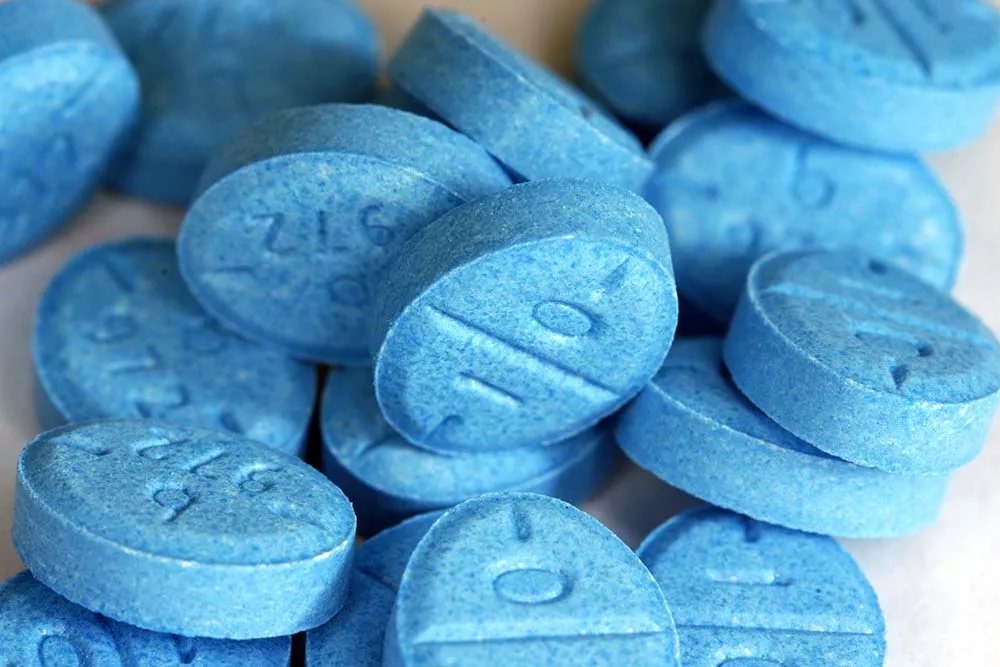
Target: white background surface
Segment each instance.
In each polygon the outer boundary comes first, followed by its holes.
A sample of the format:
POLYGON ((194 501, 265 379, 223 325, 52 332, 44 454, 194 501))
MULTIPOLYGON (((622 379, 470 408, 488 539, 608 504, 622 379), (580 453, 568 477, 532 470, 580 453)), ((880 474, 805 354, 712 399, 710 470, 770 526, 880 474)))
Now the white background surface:
MULTIPOLYGON (((983 457, 957 473, 939 523, 920 535, 905 539, 844 542, 872 581, 883 606, 889 633, 888 667, 1000 667, 1000 430, 995 426, 983 457)), ((33 386, 29 339, 37 297, 53 273, 77 250, 101 240, 141 234, 175 234, 181 212, 102 195, 76 223, 44 248, 0 271, 0 578, 12 575, 22 568, 8 541, 16 455, 37 432, 31 398, 33 386)), ((930 159, 932 164, 951 191, 964 217, 967 232, 966 257, 956 295, 995 331, 1000 331, 1000 123, 996 123, 989 135, 968 149, 930 159)), ((691 500, 635 468, 626 466, 615 482, 585 508, 610 525, 633 547, 645 534, 691 500)), ((576 0, 494 2, 448 2, 468 8, 528 49, 565 63, 566 48, 554 48, 570 34, 565 22, 584 4, 576 0), (511 20, 514 11, 524 15, 546 11, 561 31, 555 41, 543 39, 536 21, 511 20), (531 25, 527 32, 516 30, 517 26, 531 25)), ((373 0, 369 3, 382 25, 386 26, 392 43, 415 13, 416 1, 373 0)))

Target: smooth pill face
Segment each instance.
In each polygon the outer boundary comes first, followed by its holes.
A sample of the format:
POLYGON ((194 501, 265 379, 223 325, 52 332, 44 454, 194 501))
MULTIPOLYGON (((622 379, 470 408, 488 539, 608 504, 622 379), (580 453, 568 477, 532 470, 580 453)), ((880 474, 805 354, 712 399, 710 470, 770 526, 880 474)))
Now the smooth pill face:
POLYGON ((530 494, 495 494, 468 501, 445 513, 419 543, 404 573, 391 624, 386 634, 386 665, 483 664, 491 660, 507 665, 572 664, 611 664, 676 665, 676 636, 669 612, 656 585, 631 551, 595 520, 561 501, 530 494))
POLYGON ((782 45, 823 58, 832 64, 859 76, 872 76, 908 84, 950 88, 961 88, 994 83, 1000 80, 1000 15, 983 0, 955 0, 947 2, 920 0, 839 0, 832 2, 805 0, 772 2, 764 0, 736 0, 736 4, 759 26, 782 45))
POLYGON ((842 147, 787 126, 739 101, 726 101, 695 111, 662 134, 650 149, 658 168, 644 190, 644 196, 662 215, 670 233, 679 291, 715 317, 728 321, 742 292, 752 262, 769 251, 813 246, 854 247, 909 270, 937 287, 949 289, 954 281, 962 251, 962 232, 955 207, 943 186, 918 158, 889 156, 842 147))
POLYGON ((875 667, 883 664, 885 649, 885 626, 875 593, 854 561, 832 538, 783 529, 716 509, 693 510, 672 519, 648 537, 637 552, 657 580, 678 624, 683 664, 698 667, 803 664, 845 667, 875 667))
POLYGON ((756 265, 748 280, 747 299, 782 336, 805 355, 832 372, 876 392, 901 396, 913 402, 964 403, 991 396, 1000 390, 1000 347, 990 330, 946 294, 888 263, 856 254, 815 251, 798 251, 771 255, 756 265))
POLYGON ((316 389, 316 371, 309 365, 293 360, 279 350, 252 343, 219 325, 193 299, 179 274, 172 240, 140 239, 95 247, 73 259, 53 280, 40 302, 34 342, 37 371, 45 393, 64 420, 74 422, 105 418, 150 418, 184 422, 234 432, 294 454, 298 452, 311 415, 316 389))

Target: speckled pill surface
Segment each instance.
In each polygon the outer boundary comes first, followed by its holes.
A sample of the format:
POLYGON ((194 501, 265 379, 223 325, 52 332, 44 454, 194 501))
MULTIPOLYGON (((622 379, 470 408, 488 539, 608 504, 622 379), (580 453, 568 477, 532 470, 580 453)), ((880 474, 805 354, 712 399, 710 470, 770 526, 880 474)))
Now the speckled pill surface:
POLYGON ((387 66, 393 83, 456 129, 471 137, 523 180, 555 178, 595 178, 633 189, 640 187, 652 167, 638 140, 584 94, 536 61, 519 52, 468 16, 442 9, 427 8, 387 66))
POLYGON ((321 103, 367 101, 375 92, 380 42, 375 25, 356 3, 349 0, 297 0, 293 2, 208 0, 111 0, 101 10, 138 72, 144 89, 140 125, 114 164, 107 183, 115 189, 137 197, 179 206, 190 203, 200 176, 211 156, 246 128, 268 114, 284 108, 321 103))
POLYGON ((661 526, 644 541, 637 552, 657 580, 677 622, 683 667, 770 667, 780 665, 807 665, 811 667, 882 667, 886 653, 885 623, 876 595, 861 569, 833 538, 783 529, 714 508, 701 508, 678 515, 661 526))
POLYGON ((662 364, 676 327, 677 307, 668 240, 661 219, 649 205, 627 190, 599 182, 552 179, 521 184, 458 208, 417 232, 403 247, 379 285, 373 322, 376 396, 388 422, 409 441, 439 452, 470 452, 552 444, 589 428, 635 395, 662 364))
POLYGON ((227 433, 155 420, 89 422, 43 433, 27 446, 19 458, 11 539, 19 556, 37 579, 70 601, 119 621, 157 632, 228 639, 250 639, 288 635, 323 624, 339 610, 346 599, 356 521, 348 499, 324 476, 297 459, 259 443, 227 433))
POLYGON ((111 156, 136 119, 139 106, 139 84, 137 76, 95 10, 75 0, 11 0, 0 4, 0 107, 5 111, 0 116, 0 193, 0 267, 54 235, 90 199, 111 156))
POLYGON ((755 405, 785 429, 827 453, 863 465, 900 473, 944 473, 971 461, 983 447, 1000 398, 1000 345, 990 330, 951 297, 901 269, 862 254, 847 251, 801 250, 768 254, 754 265, 725 341, 724 358, 736 385, 755 405))
POLYGON ((173 239, 140 238, 90 247, 69 261, 53 279, 40 300, 35 324, 33 347, 38 384, 38 413, 43 430, 67 423, 107 418, 151 418, 182 422, 234 432, 291 454, 301 455, 317 391, 317 372, 313 366, 292 359, 279 350, 253 343, 219 325, 197 304, 179 275, 173 239))
POLYGON ((298 358, 338 365, 371 365, 368 341, 372 312, 372 292, 378 276, 410 235, 456 206, 508 187, 512 182, 499 165, 474 142, 438 122, 398 110, 374 105, 326 105, 279 111, 249 129, 213 159, 202 178, 199 195, 184 219, 178 244, 181 271, 193 294, 207 311, 247 337, 275 346, 298 358))

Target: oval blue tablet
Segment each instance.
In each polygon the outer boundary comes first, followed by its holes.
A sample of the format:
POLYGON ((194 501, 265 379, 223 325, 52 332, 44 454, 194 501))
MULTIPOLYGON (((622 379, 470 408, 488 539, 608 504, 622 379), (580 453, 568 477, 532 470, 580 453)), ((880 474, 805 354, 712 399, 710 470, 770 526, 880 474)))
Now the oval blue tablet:
POLYGON ((288 635, 323 624, 340 609, 346 597, 356 522, 349 501, 330 481, 298 459, 239 436, 201 428, 151 420, 90 422, 45 432, 26 447, 19 458, 12 533, 15 550, 36 578, 69 600, 114 619, 150 630, 190 636, 243 639, 288 635))
POLYGON ((708 66, 701 52, 700 31, 710 5, 706 0, 597 0, 588 7, 576 35, 575 60, 577 72, 586 90, 620 117, 641 128, 655 132, 688 110, 722 94, 722 87, 708 66))
POLYGON ((553 445, 510 450, 441 454, 411 445, 385 422, 374 396, 371 370, 333 371, 327 378, 321 405, 321 425, 323 441, 323 471, 352 501, 358 517, 358 532, 369 536, 414 514, 448 508, 482 493, 505 491, 528 491, 557 497, 572 503, 584 502, 609 477, 617 459, 617 450, 609 427, 599 426, 553 445))
POLYGON ((616 438, 629 458, 673 486, 712 503, 767 522, 814 533, 861 538, 890 537, 912 533, 930 525, 938 516, 948 485, 949 475, 899 475, 864 467, 831 457, 782 429, 747 400, 733 384, 723 364, 721 338, 698 338, 676 341, 659 373, 623 412, 616 426, 616 438))
POLYGON ((39 385, 39 414, 45 430, 66 423, 108 418, 152 418, 189 423, 234 432, 292 454, 302 454, 316 394, 317 374, 313 366, 293 360, 279 350, 252 343, 214 322, 192 297, 180 276, 172 239, 135 239, 92 247, 75 257, 54 278, 40 300, 34 332, 34 356, 39 385))
POLYGON ((306 636, 306 667, 382 667, 383 640, 402 576, 413 550, 441 514, 434 512, 413 517, 363 543, 356 551, 349 595, 344 607, 334 618, 324 625, 309 631, 306 636))
POLYGON ((745 97, 793 125, 840 143, 893 151, 914 152, 950 149, 971 141, 984 132, 993 117, 1000 94, 1000 14, 984 0, 784 0, 718 0, 705 24, 704 43, 707 59, 722 79, 745 97))
POLYGON ((427 8, 387 66, 393 83, 459 131, 468 135, 524 180, 555 178, 595 178, 637 190, 653 167, 638 140, 584 94, 539 63, 516 50, 466 15, 441 9, 427 8))
POLYGON ((54 234, 91 196, 110 157, 137 117, 139 104, 139 82, 134 72, 96 11, 75 0, 11 0, 0 4, 0 107, 6 111, 0 115, 0 193, 0 266, 54 234))
POLYGON ((102 617, 70 602, 35 580, 27 570, 0 584, 0 662, 5 665, 113 667, 171 667, 185 665, 197 667, 277 667, 290 664, 291 638, 241 641, 183 637, 147 631, 102 617))
POLYGON ((831 538, 788 530, 712 508, 703 508, 682 513, 662 525, 645 540, 637 552, 657 580, 675 618, 680 639, 682 663, 685 667, 772 667, 798 665, 813 667, 882 667, 886 652, 885 625, 875 592, 850 555, 831 538))
POLYGON ((289 107, 330 102, 362 102, 373 94, 378 69, 379 37, 372 20, 350 0, 298 0, 294 2, 207 0, 113 0, 102 11, 142 79, 143 105, 140 126, 111 170, 109 185, 127 194, 173 205, 187 205, 192 198, 199 178, 209 158, 245 129, 269 113, 289 107))
POLYGON ((1000 345, 987 327, 946 294, 892 265, 856 253, 805 250, 768 254, 754 265, 725 342, 724 358, 736 384, 749 399, 778 424, 823 451, 863 465, 900 473, 947 472, 971 461, 983 447, 997 407, 1000 384, 1000 345))
POLYGON ((489 494, 466 502, 442 514, 416 547, 404 572, 385 638, 384 667, 501 664, 507 667, 610 664, 673 667, 680 664, 674 622, 654 579, 631 550, 595 519, 561 501, 532 493, 489 494))
POLYGON ((690 113, 660 135, 650 149, 658 168, 642 193, 664 218, 670 237, 679 291, 705 312, 725 322, 730 319, 744 287, 749 268, 756 259, 770 251, 816 246, 855 248, 902 267, 943 289, 950 289, 956 277, 963 249, 963 233, 956 209, 943 185, 919 158, 869 152, 837 145, 778 122, 740 100, 727 100, 690 113))
POLYGON ((469 139, 435 121, 381 106, 328 105, 276 112, 247 131, 211 162, 202 180, 201 193, 183 221, 178 249, 182 272, 194 295, 210 313, 250 338, 274 345, 297 357, 332 364, 371 364, 368 342, 374 280, 410 234, 456 206, 508 187, 511 181, 498 164, 469 139))
POLYGON ((378 288, 373 331, 376 396, 388 422, 408 440, 441 452, 473 452, 550 444, 585 430, 632 398, 658 369, 673 338, 677 319, 677 304, 667 238, 661 219, 649 205, 627 190, 593 181, 550 180, 526 183, 460 207, 420 230, 403 247, 378 288))

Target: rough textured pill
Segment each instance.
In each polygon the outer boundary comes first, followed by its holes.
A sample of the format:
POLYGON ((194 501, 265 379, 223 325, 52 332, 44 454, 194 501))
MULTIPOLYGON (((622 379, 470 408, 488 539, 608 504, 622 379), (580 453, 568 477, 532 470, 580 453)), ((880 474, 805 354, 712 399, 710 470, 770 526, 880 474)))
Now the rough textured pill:
POLYGON ((4 108, 0 120, 0 266, 37 245, 59 229, 90 198, 106 164, 137 117, 139 105, 139 80, 95 10, 73 0, 14 0, 0 3, 0 108, 4 108))
POLYGON ((769 251, 817 246, 855 248, 904 268, 943 289, 950 289, 958 271, 964 239, 957 211, 943 185, 919 158, 862 151, 830 143, 777 121, 739 100, 728 100, 692 112, 662 133, 650 149, 657 168, 642 193, 663 217, 669 232, 679 292, 708 314, 727 322, 740 298, 751 263, 769 251))
POLYGON ((575 61, 577 72, 585 89, 616 114, 639 128, 655 132, 685 112, 721 94, 722 87, 704 60, 699 37, 702 25, 710 5, 706 0, 597 0, 586 10, 576 36, 575 61))
POLYGON ((526 183, 460 207, 419 231, 405 244, 378 287, 371 349, 376 350, 375 394, 388 422, 408 440, 442 452, 473 452, 553 443, 585 430, 632 398, 658 369, 673 338, 678 314, 668 240, 661 219, 643 200, 624 189, 592 181, 551 180, 526 183))
POLYGON ((406 112, 373 105, 324 105, 276 112, 247 131, 210 162, 200 186, 201 193, 183 222, 178 248, 182 272, 194 295, 210 313, 250 338, 277 346, 297 357, 333 364, 371 365, 368 343, 373 282, 409 235, 456 206, 508 187, 511 181, 499 165, 469 139, 439 123, 406 112))
POLYGON ((308 632, 306 636, 306 667, 382 667, 383 642, 386 629, 405 568, 415 547, 441 514, 436 512, 413 517, 361 544, 355 554, 349 597, 344 608, 326 624, 308 632))
POLYGON ((986 2, 978 0, 718 0, 705 24, 704 43, 707 59, 721 77, 741 95, 792 124, 840 143, 897 151, 927 151, 954 148, 979 136, 992 120, 1000 93, 1000 14, 986 2))
POLYGON ((566 177, 600 179, 633 189, 639 188, 652 169, 639 141, 581 92, 536 61, 520 53, 467 16, 441 9, 426 9, 388 65, 388 74, 396 85, 455 128, 472 138, 524 180, 566 177))
POLYGON ((617 449, 608 426, 599 426, 553 445, 510 450, 441 454, 411 445, 385 422, 372 391, 373 378, 370 370, 333 371, 327 378, 321 405, 321 426, 323 442, 323 470, 345 493, 352 502, 358 517, 358 533, 371 535, 410 516, 428 511, 447 508, 483 493, 520 490, 554 496, 575 504, 586 500, 611 473, 617 458, 617 449))
POLYGON ((289 664, 291 645, 290 638, 242 641, 184 637, 147 631, 102 617, 70 602, 35 580, 28 571, 24 571, 0 585, 0 664, 48 667, 76 666, 99 667, 179 667, 184 664, 199 667, 276 667, 289 664))
POLYGON ((19 458, 12 533, 15 550, 37 579, 73 602, 117 620, 151 630, 189 636, 244 639, 287 635, 325 623, 340 609, 346 597, 356 522, 348 499, 320 473, 295 458, 239 436, 166 422, 138 420, 94 422, 65 427, 42 434, 26 447, 19 458))
POLYGON ((865 538, 898 536, 914 532, 930 525, 938 516, 948 485, 949 475, 900 475, 859 466, 829 456, 782 429, 747 400, 733 384, 722 362, 722 342, 717 337, 676 341, 657 376, 624 411, 617 424, 616 436, 624 452, 636 463, 672 485, 709 502, 770 523, 821 534, 865 538))
POLYGON ((790 531, 709 507, 680 514, 653 532, 636 552, 657 579, 677 623, 683 667, 770 667, 798 665, 813 667, 881 667, 886 653, 885 625, 875 592, 850 555, 830 537, 790 531))
POLYGON ((890 264, 857 253, 807 250, 770 254, 754 264, 725 342, 724 358, 737 386, 753 403, 784 428, 827 453, 861 464, 895 472, 944 472, 970 462, 982 448, 996 410, 1000 385, 1000 347, 990 330, 946 294, 890 264))
POLYGON ((347 0, 297 0, 288 3, 269 0, 189 0, 111 0, 104 9, 105 17, 137 70, 144 86, 141 125, 113 167, 109 185, 127 194, 175 205, 186 205, 192 198, 199 178, 209 158, 242 131, 267 114, 287 107, 330 102, 361 102, 374 94, 380 41, 374 25, 360 8, 347 0))
POLYGON ((384 667, 501 664, 507 667, 536 667, 540 665, 642 665, 656 667, 679 666, 677 635, 671 614, 656 583, 632 551, 598 521, 562 501, 533 494, 490 494, 464 503, 443 514, 416 547, 402 577, 396 601, 385 636, 384 667))
POLYGON ((218 325, 193 299, 179 275, 173 240, 164 239, 135 239, 90 248, 71 260, 54 278, 40 300, 34 333, 34 360, 39 381, 38 410, 43 430, 66 423, 108 418, 152 418, 189 423, 234 432, 293 454, 301 454, 316 395, 317 373, 313 366, 289 358, 279 350, 252 343, 218 325))

